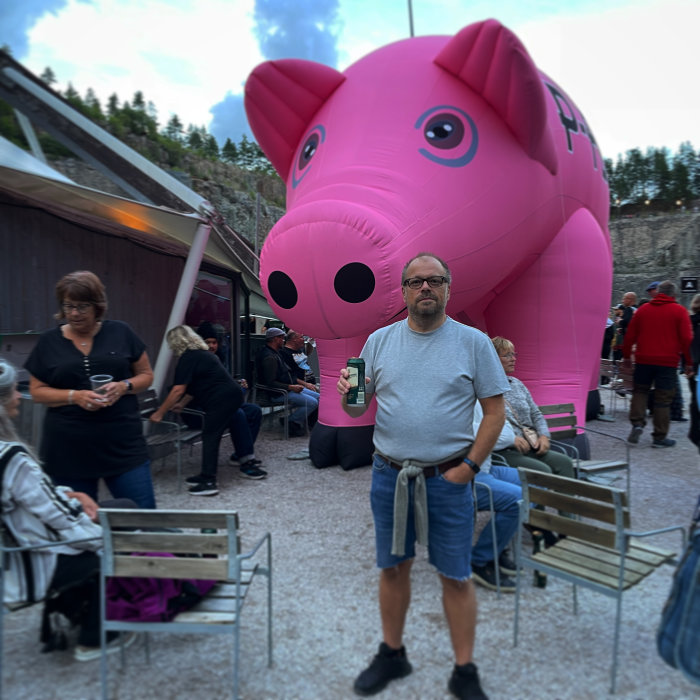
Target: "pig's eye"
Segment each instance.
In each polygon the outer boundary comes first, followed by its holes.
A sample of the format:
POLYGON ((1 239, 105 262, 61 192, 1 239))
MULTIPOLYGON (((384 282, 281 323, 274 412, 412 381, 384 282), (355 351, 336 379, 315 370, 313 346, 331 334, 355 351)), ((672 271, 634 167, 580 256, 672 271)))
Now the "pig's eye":
POLYGON ((458 146, 462 141, 464 137, 464 126, 461 120, 454 115, 442 113, 432 117, 427 123, 423 131, 426 140, 430 145, 440 149, 452 149, 458 146))
POLYGON ((294 165, 294 170, 292 176, 292 187, 296 188, 306 174, 310 169, 310 163, 321 145, 325 140, 325 128, 319 123, 310 131, 299 152, 297 160, 294 165))
POLYGON ((319 141, 319 135, 314 132, 306 141, 300 153, 297 166, 298 171, 303 170, 308 164, 318 149, 319 141))
POLYGON ((428 110, 419 117, 415 124, 415 128, 422 131, 423 143, 429 147, 421 146, 418 150, 420 154, 438 164, 450 167, 461 167, 469 163, 475 156, 478 146, 478 132, 475 124, 469 115, 459 108, 447 105, 442 105, 428 110))

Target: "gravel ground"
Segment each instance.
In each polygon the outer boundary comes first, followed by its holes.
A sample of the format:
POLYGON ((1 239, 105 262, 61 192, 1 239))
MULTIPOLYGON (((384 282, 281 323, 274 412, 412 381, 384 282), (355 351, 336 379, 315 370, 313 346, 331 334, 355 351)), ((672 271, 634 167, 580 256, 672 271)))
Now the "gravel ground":
MULTIPOLYGON (((174 458, 153 465, 159 507, 239 510, 245 547, 269 529, 273 538, 274 667, 266 668, 264 578, 252 590, 243 613, 241 693, 246 700, 304 700, 352 698, 352 680, 372 657, 380 640, 376 598, 377 574, 374 566, 372 521, 368 500, 370 470, 315 469, 308 459, 289 460, 306 446, 303 438, 285 440, 265 425, 256 450, 270 473, 265 481, 241 480, 236 469, 222 465, 219 497, 198 499, 176 489, 174 458)), ((513 597, 478 588, 479 618, 475 658, 490 700, 521 699, 587 700, 608 697, 615 601, 579 588, 579 616, 573 616, 571 586, 550 578, 546 589, 536 589, 527 582, 522 598, 519 646, 513 647, 513 597)), ((127 653, 127 670, 119 670, 118 656, 111 658, 110 693, 111 698, 221 698, 229 696, 231 645, 226 638, 164 635, 153 638, 150 666, 146 665, 140 640, 127 653)), ((700 690, 658 657, 654 633, 670 586, 673 569, 665 566, 624 596, 617 698, 677 700, 700 697, 700 690)), ((650 449, 649 428, 632 452, 632 525, 638 530, 688 523, 700 488, 700 460, 696 448, 686 439, 687 423, 672 423, 671 436, 679 441, 673 449, 650 449)), ((72 700, 99 697, 99 662, 77 663, 69 652, 39 653, 39 607, 6 616, 4 661, 5 697, 72 700)), ((439 582, 420 550, 413 571, 413 597, 404 638, 414 673, 390 685, 378 698, 448 699, 446 685, 453 661, 441 604, 439 582)), ((625 414, 618 411, 615 422, 590 425, 625 438, 630 428, 625 414)), ((199 448, 186 460, 186 475, 198 470, 199 448)), ((656 543, 679 549, 678 534, 655 539, 656 543)), ((594 457, 608 448, 598 437, 591 442, 594 457)), ((225 463, 229 445, 223 444, 221 464, 225 463)))

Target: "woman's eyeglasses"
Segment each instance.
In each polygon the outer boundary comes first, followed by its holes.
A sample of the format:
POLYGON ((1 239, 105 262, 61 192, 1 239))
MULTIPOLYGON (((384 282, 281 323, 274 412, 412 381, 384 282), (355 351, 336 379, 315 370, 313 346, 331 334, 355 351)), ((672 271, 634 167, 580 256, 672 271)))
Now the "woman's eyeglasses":
POLYGON ((63 303, 61 307, 64 313, 68 314, 76 310, 80 315, 87 313, 89 309, 94 305, 90 303, 81 303, 77 304, 63 303))
POLYGON ((500 355, 501 358, 508 359, 514 359, 517 357, 517 353, 513 352, 511 352, 504 354, 500 355))

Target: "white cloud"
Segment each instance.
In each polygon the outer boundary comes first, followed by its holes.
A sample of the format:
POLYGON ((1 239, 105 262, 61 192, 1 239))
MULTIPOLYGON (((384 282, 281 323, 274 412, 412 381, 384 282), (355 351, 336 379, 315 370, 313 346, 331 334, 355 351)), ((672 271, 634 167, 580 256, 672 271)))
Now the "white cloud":
POLYGON ((25 64, 39 74, 46 65, 53 67, 62 88, 70 80, 82 95, 91 86, 103 101, 115 91, 122 100, 130 100, 137 89, 158 107, 160 120, 163 124, 174 111, 184 123, 207 124, 210 118, 209 108, 229 91, 239 92, 251 68, 262 59, 251 30, 253 1, 201 0, 195 3, 163 0, 100 0, 97 5, 86 5, 73 0, 59 16, 45 15, 30 32, 31 49, 25 64))

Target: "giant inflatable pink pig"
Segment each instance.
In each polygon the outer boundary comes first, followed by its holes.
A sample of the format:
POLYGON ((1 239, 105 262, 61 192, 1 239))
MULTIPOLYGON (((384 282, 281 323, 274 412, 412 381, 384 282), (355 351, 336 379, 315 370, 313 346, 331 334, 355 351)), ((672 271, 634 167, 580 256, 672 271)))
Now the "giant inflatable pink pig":
MULTIPOLYGON (((406 316, 399 283, 403 264, 419 252, 432 251, 447 261, 453 277, 448 313, 459 321, 513 340, 518 350, 517 376, 527 384, 538 404, 573 401, 583 419, 588 391, 594 384, 611 292, 611 249, 607 231, 608 189, 602 156, 585 118, 568 94, 537 68, 517 36, 493 19, 467 26, 456 35, 411 38, 377 49, 341 73, 324 65, 296 59, 269 61, 258 66, 247 79, 244 97, 248 119, 259 144, 287 185, 287 213, 269 233, 261 254, 260 279, 271 307, 288 326, 316 338, 321 370, 320 414, 310 440, 311 459, 317 467, 339 464, 346 469, 370 462, 373 411, 354 421, 342 411, 335 385, 347 358, 358 355, 369 333, 406 316)), ((405 411, 431 411, 420 396, 406 396, 405 411)), ((442 356, 425 359, 440 364, 442 356)))

